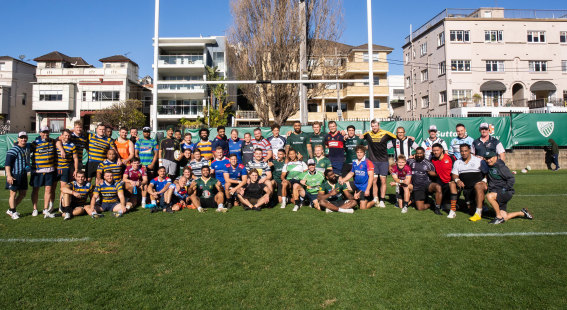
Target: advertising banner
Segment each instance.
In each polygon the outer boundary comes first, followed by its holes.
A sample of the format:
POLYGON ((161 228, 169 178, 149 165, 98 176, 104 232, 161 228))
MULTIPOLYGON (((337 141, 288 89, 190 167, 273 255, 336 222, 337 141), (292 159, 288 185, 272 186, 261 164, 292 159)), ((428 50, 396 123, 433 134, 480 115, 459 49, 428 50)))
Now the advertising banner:
POLYGON ((468 135, 475 139, 480 136, 479 128, 480 124, 485 122, 489 124, 490 134, 500 140, 506 150, 512 148, 512 137, 510 129, 510 118, 506 117, 468 117, 456 118, 426 118, 422 119, 423 128, 422 135, 422 140, 428 137, 428 130, 431 125, 436 125, 438 130, 438 136, 442 138, 449 145, 454 138, 457 137, 456 128, 457 124, 464 124, 468 135))
POLYGON ((551 113, 539 114, 531 113, 529 114, 513 114, 511 127, 514 138, 514 146, 542 146, 549 145, 548 139, 553 139, 559 146, 567 146, 567 114, 563 113, 551 113))

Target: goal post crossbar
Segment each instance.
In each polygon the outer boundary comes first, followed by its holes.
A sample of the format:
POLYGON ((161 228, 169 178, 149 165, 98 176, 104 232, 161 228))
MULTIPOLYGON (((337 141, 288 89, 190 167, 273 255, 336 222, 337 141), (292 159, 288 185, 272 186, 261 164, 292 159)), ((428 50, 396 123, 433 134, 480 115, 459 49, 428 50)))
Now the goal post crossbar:
POLYGON ((185 81, 177 80, 159 81, 155 81, 154 84, 163 85, 175 84, 177 85, 181 84, 190 85, 203 85, 234 84, 332 84, 341 83, 339 84, 348 83, 368 83, 370 79, 338 79, 336 80, 231 80, 209 81, 185 81))

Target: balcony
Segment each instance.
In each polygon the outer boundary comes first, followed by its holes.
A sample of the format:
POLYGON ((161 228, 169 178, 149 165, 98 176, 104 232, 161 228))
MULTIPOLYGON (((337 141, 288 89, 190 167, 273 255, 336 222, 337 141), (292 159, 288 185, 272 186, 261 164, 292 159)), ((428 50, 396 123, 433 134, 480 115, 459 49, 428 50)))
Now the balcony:
MULTIPOLYGON (((348 62, 346 66, 346 73, 349 74, 349 73, 354 74, 364 73, 368 74, 369 70, 368 69, 368 62, 348 62)), ((388 64, 385 59, 382 61, 378 61, 380 62, 374 61, 373 64, 373 73, 387 73, 388 71, 388 64)))
POLYGON ((158 118, 168 118, 191 117, 203 117, 203 106, 200 104, 194 105, 196 104, 158 104, 157 107, 158 118))
POLYGON ((256 111, 244 110, 237 110, 236 113, 236 119, 239 120, 259 120, 258 114, 256 111))
POLYGON ((201 55, 164 55, 158 57, 158 62, 159 66, 166 65, 186 66, 191 65, 204 65, 204 57, 201 55))
POLYGON ((550 99, 544 98, 546 99, 541 99, 531 100, 527 101, 527 106, 531 109, 545 108, 549 106, 558 107, 566 107, 567 105, 567 101, 563 101, 562 99, 550 99))
MULTIPOLYGON (((356 97, 368 97, 369 95, 369 88, 368 86, 364 86, 360 85, 362 86, 347 86, 347 87, 343 89, 343 95, 342 93, 343 98, 356 97)), ((374 96, 389 96, 389 88, 386 86, 373 86, 374 96)))

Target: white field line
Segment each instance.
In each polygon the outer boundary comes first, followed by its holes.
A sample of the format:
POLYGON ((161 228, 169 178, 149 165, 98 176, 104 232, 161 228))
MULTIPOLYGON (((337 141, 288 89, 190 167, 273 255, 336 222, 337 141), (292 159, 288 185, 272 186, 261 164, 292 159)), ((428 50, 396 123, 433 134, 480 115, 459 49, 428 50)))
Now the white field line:
POLYGON ((0 242, 9 243, 20 243, 18 242, 25 243, 48 243, 69 242, 78 242, 87 241, 91 239, 87 237, 83 237, 85 238, 35 238, 37 239, 31 238, 18 238, 0 239, 0 242))
POLYGON ((548 236, 567 235, 567 232, 511 232, 509 233, 451 233, 446 235, 446 237, 496 237, 517 236, 548 236))

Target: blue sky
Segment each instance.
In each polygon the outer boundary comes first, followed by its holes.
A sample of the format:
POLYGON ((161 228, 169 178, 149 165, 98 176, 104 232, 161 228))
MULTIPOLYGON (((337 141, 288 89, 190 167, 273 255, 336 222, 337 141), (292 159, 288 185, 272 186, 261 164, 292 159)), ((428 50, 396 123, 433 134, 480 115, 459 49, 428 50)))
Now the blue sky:
MULTIPOLYGON (((98 59, 117 54, 125 54, 140 65, 140 76, 152 75, 153 50, 152 45, 154 17, 154 0, 104 0, 94 1, 50 0, 21 0, 19 1, 4 1, 2 8, 3 13, 0 19, 0 29, 4 29, 0 43, 0 57, 5 55, 15 57, 25 55, 28 60, 56 50, 71 56, 79 56, 95 66, 100 66, 98 59)), ((564 1, 542 1, 536 2, 524 0, 472 1, 381 1, 373 0, 373 43, 393 47, 394 51, 389 57, 396 60, 402 60, 401 47, 408 33, 410 23, 416 29, 445 8, 466 8, 497 5, 501 7, 519 9, 567 9, 564 1)), ((229 0, 161 0, 161 11, 160 36, 193 36, 224 35, 231 22, 229 0)), ((353 45, 359 45, 367 42, 366 0, 343 0, 344 20, 344 29, 341 42, 353 45)), ((389 74, 402 74, 403 66, 391 64, 389 74)))

